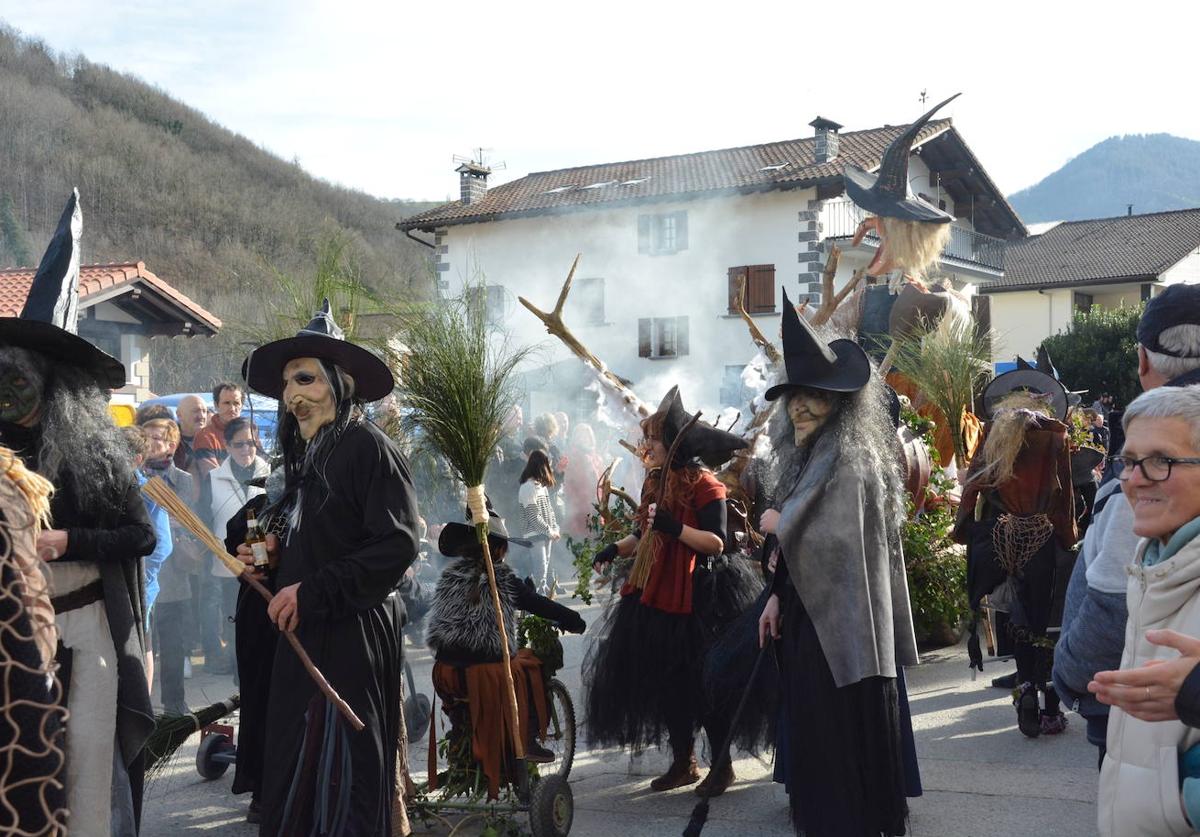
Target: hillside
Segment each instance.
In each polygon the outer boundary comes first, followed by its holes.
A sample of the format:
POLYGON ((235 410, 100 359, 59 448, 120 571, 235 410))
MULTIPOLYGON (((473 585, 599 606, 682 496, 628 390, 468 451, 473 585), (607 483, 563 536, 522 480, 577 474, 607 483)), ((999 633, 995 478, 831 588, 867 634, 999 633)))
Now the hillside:
MULTIPOLYGON (((313 274, 317 253, 331 237, 344 242, 348 266, 365 284, 387 298, 426 297, 432 284, 426 251, 393 228, 396 221, 434 204, 383 200, 313 178, 300 168, 265 151, 148 84, 82 58, 65 59, 0 26, 0 268, 30 263, 40 256, 72 186, 79 187, 84 215, 84 251, 87 262, 145 261, 150 269, 229 322, 266 315, 276 270, 297 277, 313 274)), ((192 346, 189 369, 153 369, 153 387, 200 386, 211 378, 233 372, 236 353, 229 339, 215 338, 210 346, 192 346), (196 352, 210 362, 197 372, 196 352)), ((166 363, 185 363, 187 351, 160 352, 166 363)))
POLYGON ((1026 223, 1060 220, 1080 220, 1124 215, 1131 203, 1136 214, 1200 207, 1200 142, 1162 134, 1112 137, 1090 148, 1038 183, 1009 197, 1011 203, 1026 223))

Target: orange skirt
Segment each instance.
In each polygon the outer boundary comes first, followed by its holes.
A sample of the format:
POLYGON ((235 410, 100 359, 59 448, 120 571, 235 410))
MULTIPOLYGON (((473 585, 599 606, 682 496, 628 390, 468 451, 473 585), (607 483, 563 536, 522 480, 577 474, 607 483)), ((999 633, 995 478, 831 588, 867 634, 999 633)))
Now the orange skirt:
MULTIPOLYGON (((480 663, 462 667, 436 661, 432 676, 435 692, 447 706, 462 702, 468 703, 471 727, 472 751, 487 778, 489 799, 498 798, 503 764, 514 753, 512 722, 508 709, 506 683, 502 663, 480 663)), ((530 740, 531 722, 536 724, 532 731, 536 732, 538 740, 544 740, 549 718, 540 660, 528 649, 520 649, 510 662, 518 707, 518 729, 516 733, 524 743, 530 740)), ((436 736, 431 730, 429 756, 429 789, 437 788, 436 736)))

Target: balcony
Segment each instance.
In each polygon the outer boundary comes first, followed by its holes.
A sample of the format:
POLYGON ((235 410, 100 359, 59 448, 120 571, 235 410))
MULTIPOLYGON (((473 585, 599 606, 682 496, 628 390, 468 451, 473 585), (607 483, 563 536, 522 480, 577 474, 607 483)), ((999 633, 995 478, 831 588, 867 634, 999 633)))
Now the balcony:
MULTIPOLYGON (((1003 240, 954 225, 952 224, 949 243, 941 255, 943 260, 998 273, 1003 273, 1005 245, 1003 240)), ((850 239, 867 213, 848 199, 840 198, 825 202, 821 215, 824 237, 832 239, 850 239)), ((878 246, 878 238, 872 231, 863 241, 872 246, 878 246)))

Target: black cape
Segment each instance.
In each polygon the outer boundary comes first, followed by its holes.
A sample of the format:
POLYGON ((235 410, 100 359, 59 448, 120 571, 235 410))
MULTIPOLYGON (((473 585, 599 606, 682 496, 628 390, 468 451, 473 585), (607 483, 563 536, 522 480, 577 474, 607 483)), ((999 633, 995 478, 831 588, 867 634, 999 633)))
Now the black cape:
POLYGON ((302 489, 300 525, 285 538, 276 575, 276 591, 300 582, 298 638, 333 687, 367 725, 360 733, 329 714, 328 705, 285 640, 278 639, 269 688, 270 703, 265 740, 261 835, 311 834, 313 819, 333 807, 344 813, 335 827, 318 832, 351 835, 389 835, 399 732, 403 605, 394 591, 418 553, 417 512, 408 466, 402 454, 378 428, 365 421, 351 424, 336 444, 320 477, 311 477, 302 489), (318 735, 333 749, 322 748, 318 735))

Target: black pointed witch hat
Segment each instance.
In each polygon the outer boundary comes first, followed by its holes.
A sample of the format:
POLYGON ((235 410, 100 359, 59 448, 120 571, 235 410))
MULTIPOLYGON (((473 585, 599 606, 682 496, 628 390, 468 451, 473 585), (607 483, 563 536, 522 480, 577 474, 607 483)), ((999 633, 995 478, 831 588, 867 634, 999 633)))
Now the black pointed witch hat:
POLYGON ((1025 391, 1044 396, 1056 419, 1065 421, 1068 409, 1068 394, 1061 382, 1049 374, 1033 367, 1022 359, 1018 357, 1018 367, 995 377, 983 390, 982 399, 986 414, 990 419, 1001 399, 1015 391, 1025 391))
POLYGON ((243 362, 242 370, 243 378, 252 389, 271 398, 280 398, 283 390, 282 372, 285 366, 291 360, 308 357, 329 360, 355 379, 355 398, 367 402, 376 401, 391 393, 395 385, 393 375, 385 363, 370 351, 346 340, 343 331, 333 319, 330 302, 326 297, 323 302, 322 309, 314 314, 313 319, 294 337, 271 342, 253 351, 243 362))
POLYGON ((961 94, 956 94, 935 106, 916 120, 888 146, 884 153, 878 173, 872 174, 853 164, 846 164, 844 171, 844 182, 847 195, 860 207, 876 215, 926 223, 948 223, 954 220, 952 216, 911 193, 908 181, 909 159, 913 143, 922 128, 938 110, 961 94))
POLYGON ((22 347, 46 356, 54 362, 79 367, 92 374, 103 389, 115 389, 126 384, 125 367, 121 362, 77 335, 78 291, 82 221, 78 190, 73 190, 33 279, 25 305, 19 317, 0 317, 0 344, 22 347))
MULTIPOLYGON (((1063 384, 1060 373, 1054 365, 1045 346, 1039 346, 1036 353, 1037 368, 1050 375, 1056 380, 1063 384)), ((1081 396, 1086 393, 1087 389, 1081 390, 1067 390, 1067 400, 1070 407, 1077 407, 1082 400, 1081 396)))
MULTIPOLYGON (((676 453, 676 462, 682 463, 698 458, 709 464, 719 465, 728 460, 734 451, 747 448, 749 443, 740 436, 717 428, 700 419, 684 436, 676 453)), ((677 386, 673 386, 663 398, 656 412, 664 414, 661 442, 669 450, 680 432, 691 416, 684 408, 677 386)))
POLYGON ((856 392, 869 381, 871 365, 865 351, 854 340, 836 339, 827 344, 819 338, 808 322, 799 316, 783 290, 782 338, 786 380, 772 386, 765 393, 766 400, 774 400, 791 388, 803 387, 838 392, 856 392))

